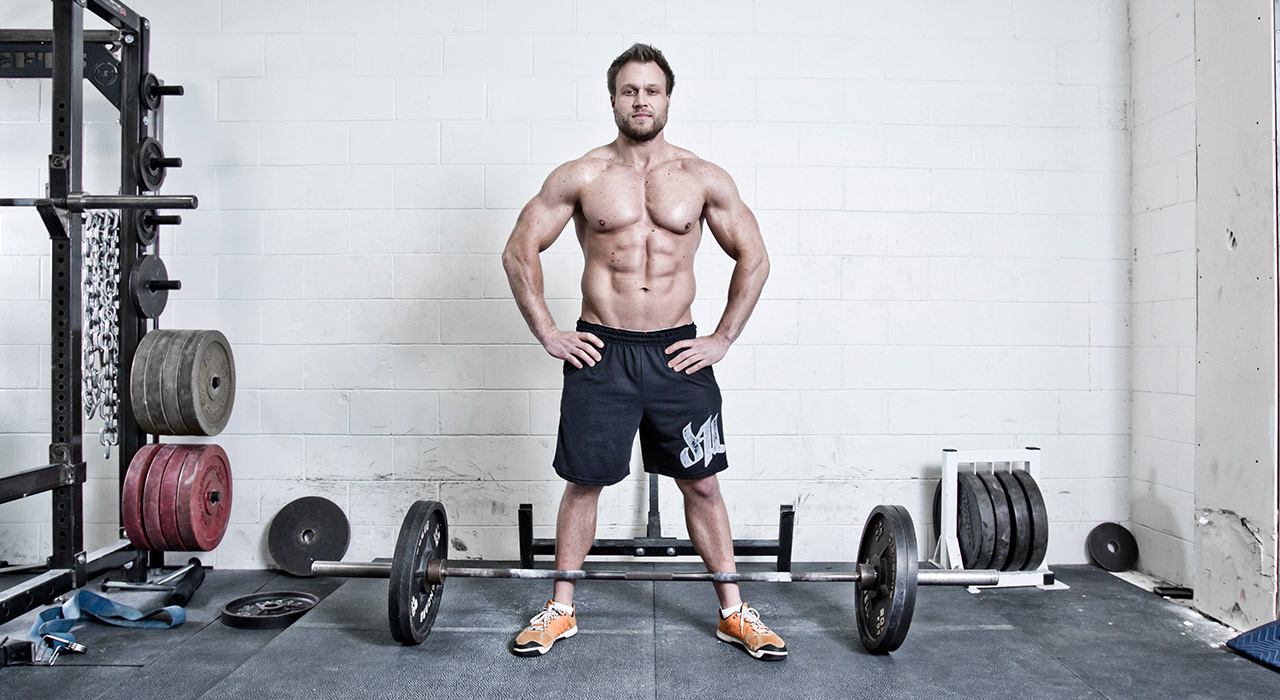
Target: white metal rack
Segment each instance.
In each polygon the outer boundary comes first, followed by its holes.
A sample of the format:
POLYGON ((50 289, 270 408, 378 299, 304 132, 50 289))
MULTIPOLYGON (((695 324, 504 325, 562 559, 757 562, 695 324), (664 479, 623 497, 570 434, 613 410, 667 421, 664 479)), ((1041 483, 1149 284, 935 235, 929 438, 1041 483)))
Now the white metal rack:
MULTIPOLYGON (((1041 451, 1037 446, 1011 450, 974 450, 958 451, 950 448, 943 451, 943 469, 941 481, 940 534, 932 561, 939 569, 963 569, 957 530, 957 476, 962 467, 975 473, 982 472, 1025 470, 1040 485, 1041 451)), ((1054 573, 1042 562, 1038 569, 1030 571, 1001 571, 998 583, 993 586, 974 587, 970 588, 1035 586, 1043 589, 1068 589, 1066 585, 1056 580, 1054 573)))

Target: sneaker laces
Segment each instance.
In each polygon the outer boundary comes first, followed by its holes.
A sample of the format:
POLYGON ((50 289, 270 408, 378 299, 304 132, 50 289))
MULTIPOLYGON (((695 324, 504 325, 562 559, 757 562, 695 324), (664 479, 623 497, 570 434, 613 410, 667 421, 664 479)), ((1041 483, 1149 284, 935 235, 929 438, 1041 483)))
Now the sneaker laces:
POLYGON ((548 627, 551 621, 560 616, 566 614, 553 607, 548 607, 530 619, 530 628, 545 631, 548 627))
POLYGON ((762 634, 766 634, 770 633, 769 628, 761 621, 758 613, 755 609, 744 605, 740 615, 740 632, 745 632, 745 627, 750 626, 755 633, 762 634))

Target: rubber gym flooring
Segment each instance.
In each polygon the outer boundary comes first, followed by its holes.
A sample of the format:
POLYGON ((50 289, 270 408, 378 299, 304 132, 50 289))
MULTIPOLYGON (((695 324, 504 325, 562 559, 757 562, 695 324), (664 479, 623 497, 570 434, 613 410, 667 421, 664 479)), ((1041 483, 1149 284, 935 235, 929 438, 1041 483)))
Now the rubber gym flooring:
MULTIPOLYGON (((1280 673, 1246 660, 1221 645, 1233 632, 1187 609, 1089 566, 1054 567, 1069 590, 1005 589, 972 593, 961 587, 920 587, 914 619, 903 647, 889 656, 870 656, 859 643, 852 608, 853 584, 743 584, 744 596, 787 641, 791 658, 765 664, 714 638, 714 591, 706 582, 585 581, 578 589, 580 635, 560 642, 544 657, 526 660, 509 654, 510 640, 551 592, 548 581, 450 579, 433 632, 420 647, 396 645, 387 629, 387 582, 373 579, 300 579, 263 571, 210 571, 182 626, 167 630, 136 630, 83 622, 74 632, 88 653, 60 656, 55 666, 0 668, 0 695, 16 698, 242 698, 246 697, 399 698, 769 698, 1280 698, 1280 673), (238 596, 273 590, 307 591, 322 597, 320 604, 287 630, 236 630, 218 622, 221 605, 238 596)), ((157 606, 161 593, 111 592, 112 599, 141 608, 157 606)), ((38 610, 0 627, 0 635, 24 638, 38 610)), ((805 563, 796 570, 843 569, 805 563)), ((635 564, 687 570, 696 565, 635 564)), ((768 570, 765 564, 750 564, 742 570, 768 570)), ((0 590, 17 581, 0 576, 0 590)))

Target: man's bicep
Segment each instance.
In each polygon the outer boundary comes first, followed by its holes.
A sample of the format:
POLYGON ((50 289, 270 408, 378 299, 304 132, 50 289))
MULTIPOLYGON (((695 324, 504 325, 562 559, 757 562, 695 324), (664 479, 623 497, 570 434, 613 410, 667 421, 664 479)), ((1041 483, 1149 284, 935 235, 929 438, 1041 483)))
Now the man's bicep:
POLYGON ((549 202, 540 194, 531 200, 521 211, 512 235, 512 241, 529 245, 536 245, 539 251, 545 250, 556 240, 571 218, 574 210, 574 205, 557 202, 549 202))
POLYGON ((735 258, 744 250, 758 249, 763 250, 763 241, 756 218, 749 208, 742 200, 735 185, 726 173, 722 177, 714 178, 709 188, 705 216, 709 228, 720 246, 731 256, 735 258))
POLYGON ((539 251, 544 250, 554 242, 571 219, 575 209, 577 199, 575 190, 562 171, 563 167, 553 172, 547 179, 542 188, 526 205, 520 212, 512 238, 513 242, 537 245, 539 251))

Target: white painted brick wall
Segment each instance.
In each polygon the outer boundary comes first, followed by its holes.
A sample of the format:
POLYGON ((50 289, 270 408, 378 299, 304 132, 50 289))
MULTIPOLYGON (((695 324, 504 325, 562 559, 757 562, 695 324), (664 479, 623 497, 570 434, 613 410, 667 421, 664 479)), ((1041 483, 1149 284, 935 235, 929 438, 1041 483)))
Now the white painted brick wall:
MULTIPOLYGON (((353 14, 337 0, 133 2, 152 22, 153 70, 188 93, 167 101, 166 150, 186 160, 164 191, 198 193, 202 203, 159 246, 184 288, 172 296, 164 326, 220 328, 235 344, 241 389, 230 428, 222 437, 238 478, 232 527, 214 559, 219 566, 266 566, 264 531, 283 504, 303 495, 324 495, 345 508, 353 525, 352 559, 389 555, 403 510, 416 498, 445 498, 464 557, 515 557, 517 503, 534 501, 538 536, 550 536, 560 484, 550 468, 558 420, 560 365, 535 345, 511 298, 497 257, 519 211, 552 167, 614 137, 603 80, 608 61, 635 39, 665 47, 677 74, 669 137, 726 167, 762 224, 774 271, 747 330, 719 367, 732 468, 722 476, 737 537, 773 537, 779 503, 797 504, 797 559, 851 559, 867 510, 886 499, 907 504, 925 534, 942 449, 1042 446, 1054 524, 1053 561, 1082 562, 1082 539, 1095 521, 1128 519, 1129 425, 1134 423, 1135 492, 1160 497, 1189 485, 1158 483, 1146 456, 1191 461, 1180 439, 1191 404, 1152 400, 1167 392, 1191 392, 1194 369, 1182 345, 1194 268, 1172 235, 1188 238, 1194 172, 1182 138, 1193 117, 1185 25, 1146 19, 1130 50, 1126 4, 1093 0, 1063 7, 1030 0, 876 2, 872 0, 699 0, 659 3, 640 12, 620 2, 375 0, 353 14), (1131 227, 1138 256, 1132 305, 1128 285, 1131 227), (1132 74, 1135 123, 1131 158, 1126 108, 1132 74)), ((0 211, 0 462, 18 467, 42 461, 47 446, 48 237, 30 211, 0 211)), ((36 81, 0 81, 0 192, 29 197, 43 186, 49 86, 36 81)), ((0 558, 35 561, 48 543, 47 497, 0 506, 0 558)), ((582 258, 569 231, 545 255, 549 306, 562 327, 578 315, 582 258)), ((698 262, 697 323, 712 329, 722 310, 732 266, 709 238, 698 262)), ((113 109, 91 104, 86 182, 106 192, 116 176, 113 109)), ((605 492, 600 536, 632 536, 643 529, 644 479, 605 492)), ((90 547, 114 537, 114 471, 97 453, 87 498, 90 547)), ((0 26, 46 26, 48 7, 0 8, 0 26)), ((670 534, 684 535, 678 491, 663 482, 664 521, 670 534)), ((1154 520, 1141 537, 1177 538, 1177 527, 1154 520)))
POLYGON ((1132 528, 1141 550, 1139 566, 1155 575, 1180 585, 1189 585, 1193 577, 1192 543, 1195 428, 1195 207, 1194 162, 1195 153, 1194 20, 1193 1, 1132 0, 1131 4, 1132 126, 1133 159, 1131 205, 1133 264, 1131 307, 1133 317, 1131 367, 1131 473, 1129 481, 1132 528))

